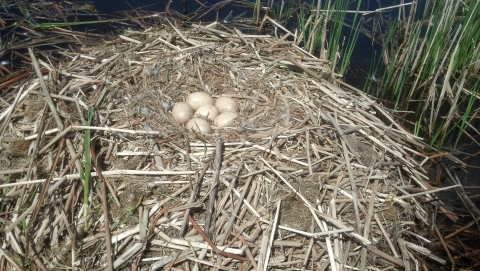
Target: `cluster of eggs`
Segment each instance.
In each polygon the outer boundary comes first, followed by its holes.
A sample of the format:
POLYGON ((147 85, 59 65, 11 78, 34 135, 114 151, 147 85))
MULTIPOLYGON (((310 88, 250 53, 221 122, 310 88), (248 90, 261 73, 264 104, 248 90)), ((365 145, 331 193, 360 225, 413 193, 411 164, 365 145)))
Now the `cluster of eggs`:
POLYGON ((210 133, 211 129, 210 120, 216 127, 223 127, 228 125, 238 116, 239 108, 235 100, 229 97, 218 97, 215 101, 209 93, 205 92, 194 92, 187 96, 186 102, 179 102, 175 104, 172 110, 172 117, 178 124, 186 123, 187 129, 204 134, 210 133))

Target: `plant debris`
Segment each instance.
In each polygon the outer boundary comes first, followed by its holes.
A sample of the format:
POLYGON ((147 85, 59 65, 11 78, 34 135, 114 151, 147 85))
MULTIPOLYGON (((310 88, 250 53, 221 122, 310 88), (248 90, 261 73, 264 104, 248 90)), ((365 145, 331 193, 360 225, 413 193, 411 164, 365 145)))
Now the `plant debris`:
POLYGON ((428 146, 403 128, 374 100, 337 78, 326 60, 315 57, 289 40, 290 31, 284 37, 246 34, 218 22, 180 27, 164 18, 159 26, 141 31, 128 31, 112 40, 98 45, 66 50, 62 54, 67 61, 52 61, 30 47, 28 57, 33 65, 32 74, 10 85, 7 93, 2 92, 0 123, 1 237, 3 245, 0 251, 2 270, 54 270, 66 268, 121 270, 341 270, 356 268, 363 270, 417 270, 428 262, 446 263, 446 259, 432 254, 428 247, 432 240, 422 237, 432 233, 431 212, 435 209, 457 219, 435 196, 436 192, 451 188, 432 188, 422 166, 429 158, 423 151, 428 146), (229 96, 239 104, 240 113, 233 123, 221 128, 213 126, 210 134, 194 133, 172 119, 171 110, 174 103, 183 102, 190 92, 207 91, 214 97, 229 96))

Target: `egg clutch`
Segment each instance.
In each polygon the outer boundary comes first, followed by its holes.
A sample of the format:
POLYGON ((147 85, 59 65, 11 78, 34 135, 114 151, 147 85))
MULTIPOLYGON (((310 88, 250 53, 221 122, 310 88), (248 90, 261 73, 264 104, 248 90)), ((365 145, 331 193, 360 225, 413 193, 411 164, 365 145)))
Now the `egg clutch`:
POLYGON ((229 97, 218 97, 215 101, 209 93, 205 92, 194 92, 187 96, 186 102, 179 102, 175 104, 172 110, 172 117, 178 124, 186 123, 187 130, 188 129, 199 133, 206 134, 211 132, 211 121, 215 127, 223 127, 228 126, 231 122, 238 117, 239 109, 238 105, 234 99, 229 97))

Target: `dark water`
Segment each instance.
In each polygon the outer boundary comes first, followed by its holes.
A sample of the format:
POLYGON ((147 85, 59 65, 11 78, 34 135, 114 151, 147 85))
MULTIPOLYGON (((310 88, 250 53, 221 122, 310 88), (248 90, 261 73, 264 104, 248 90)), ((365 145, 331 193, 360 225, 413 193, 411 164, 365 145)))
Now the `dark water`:
POLYGON ((217 17, 221 20, 226 19, 231 12, 233 17, 241 13, 250 12, 249 16, 251 17, 251 10, 241 6, 239 2, 233 1, 222 1, 216 0, 212 1, 180 0, 139 0, 135 1, 113 0, 108 1, 96 0, 92 4, 96 7, 97 11, 104 14, 121 13, 124 11, 130 11, 134 9, 153 12, 164 12, 167 8, 171 11, 175 11, 183 15, 194 18, 203 13, 203 12, 198 13, 199 9, 205 11, 205 7, 212 7, 216 4, 221 2, 226 4, 213 9, 212 11, 207 13, 201 17, 201 21, 213 21, 217 19, 217 17))

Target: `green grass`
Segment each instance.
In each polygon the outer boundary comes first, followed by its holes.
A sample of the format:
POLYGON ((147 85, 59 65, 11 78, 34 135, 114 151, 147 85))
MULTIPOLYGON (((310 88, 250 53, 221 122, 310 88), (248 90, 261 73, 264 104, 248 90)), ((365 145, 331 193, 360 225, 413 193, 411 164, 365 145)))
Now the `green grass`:
POLYGON ((294 12, 295 8, 295 0, 286 0, 288 1, 285 8, 285 0, 282 0, 278 10, 277 13, 277 17, 284 26, 288 26, 292 17, 293 17, 294 12), (285 11, 285 12, 282 11, 286 10, 285 11))
MULTIPOLYGON (((420 8, 416 2, 389 20, 380 13, 376 14, 372 33, 381 33, 375 38, 383 44, 382 51, 375 54, 376 58, 365 88, 370 94, 391 102, 395 110, 415 112, 406 121, 414 124, 409 128, 417 135, 428 138, 430 146, 442 147, 450 136, 455 136, 455 147, 459 144, 462 134, 468 132, 478 100, 477 95, 480 84, 478 74, 480 67, 480 31, 472 31, 480 28, 480 1, 427 1, 426 6, 420 8), (378 80, 373 78, 379 76, 378 80)), ((346 73, 359 36, 364 23, 364 18, 359 12, 362 1, 336 0, 313 0, 309 6, 299 4, 295 6, 292 0, 288 2, 288 8, 284 8, 285 4, 282 0, 278 15, 279 20, 287 23, 292 14, 292 10, 296 10, 297 30, 296 43, 312 54, 328 59, 332 72, 342 75, 346 73)), ((398 10, 403 8, 392 6, 398 10)))
POLYGON ((338 1, 329 1, 328 4, 329 10, 327 13, 330 18, 331 22, 329 28, 329 35, 327 47, 328 54, 328 60, 330 60, 330 68, 334 71, 338 61, 338 57, 340 57, 340 45, 342 41, 342 35, 343 25, 345 21, 346 12, 348 8, 348 1, 344 0, 340 0, 338 1))
POLYGON ((420 19, 414 16, 420 12, 419 7, 413 6, 409 17, 393 22, 385 39, 382 53, 379 58, 385 54, 389 58, 389 63, 382 63, 378 60, 376 69, 372 75, 384 69, 383 76, 379 84, 374 84, 370 81, 365 88, 371 93, 383 99, 394 101, 394 107, 398 110, 416 112, 410 120, 417 124, 413 128, 416 134, 429 138, 431 146, 442 147, 449 136, 456 135, 455 146, 459 142, 461 135, 467 131, 468 125, 473 119, 472 115, 479 86, 479 80, 478 75, 480 55, 480 31, 475 31, 480 29, 480 1, 429 1, 420 19))
POLYGON ((331 0, 325 1, 313 0, 308 6, 299 4, 295 8, 290 0, 289 5, 284 11, 282 4, 278 18, 285 23, 289 23, 289 18, 292 17, 293 9, 298 10, 296 14, 298 32, 296 38, 296 43, 310 53, 316 55, 320 58, 329 60, 331 70, 335 73, 342 75, 346 72, 360 31, 362 20, 358 13, 362 1, 342 0, 331 0), (353 18, 347 14, 352 5, 354 9, 353 18))
POLYGON ((255 3, 253 13, 253 20, 256 26, 257 24, 258 26, 260 15, 260 6, 261 2, 260 0, 256 0, 255 3))
POLYGON ((354 49, 357 42, 358 37, 360 33, 360 28, 364 17, 360 17, 358 12, 360 8, 362 1, 360 0, 357 3, 356 10, 353 21, 352 26, 350 29, 349 37, 347 39, 347 43, 345 47, 345 50, 342 50, 343 52, 342 60, 339 74, 344 75, 347 69, 354 49))
POLYGON ((476 91, 469 95, 468 100, 467 106, 464 113, 462 114, 460 119, 457 121, 456 126, 458 127, 459 131, 455 141, 454 146, 455 150, 457 148, 460 141, 461 136, 469 125, 471 121, 473 121, 474 116, 470 116, 472 115, 468 114, 474 110, 474 105, 477 99, 477 92, 479 88, 480 80, 480 79, 477 79, 473 88, 476 91))

